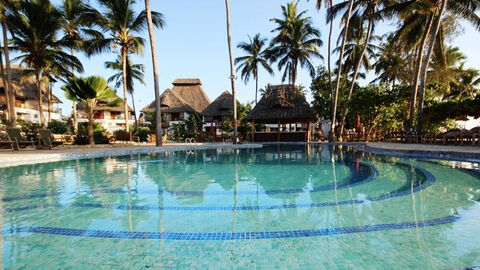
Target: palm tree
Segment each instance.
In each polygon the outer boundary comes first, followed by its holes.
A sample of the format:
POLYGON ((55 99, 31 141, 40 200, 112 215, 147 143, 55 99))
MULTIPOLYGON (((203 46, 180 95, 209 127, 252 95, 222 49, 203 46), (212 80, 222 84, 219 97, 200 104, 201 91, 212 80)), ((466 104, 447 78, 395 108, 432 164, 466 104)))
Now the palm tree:
POLYGON ((159 72, 156 53, 156 45, 153 24, 151 8, 150 4, 150 0, 145 0, 145 5, 147 17, 148 30, 149 34, 151 48, 151 52, 153 68, 154 82, 155 104, 155 116, 156 138, 156 146, 162 146, 162 132, 161 113, 161 109, 160 90, 158 77, 159 72))
POLYGON ((234 144, 238 143, 237 142, 238 135, 237 126, 237 109, 236 96, 235 81, 236 79, 234 67, 234 59, 232 49, 231 35, 230 14, 230 5, 229 0, 225 0, 226 15, 227 37, 227 41, 229 53, 230 71, 230 75, 233 100, 232 99, 233 105, 233 119, 234 139, 234 144))
MULTIPOLYGON (((127 55, 133 53, 138 54, 143 51, 144 41, 142 37, 135 35, 144 31, 147 27, 147 12, 144 10, 137 14, 134 9, 135 0, 98 0, 99 4, 104 8, 102 17, 98 20, 97 24, 107 36, 97 38, 87 41, 86 51, 88 55, 91 55, 103 52, 111 51, 112 48, 119 50, 122 58, 123 87, 124 105, 125 130, 128 131, 129 114, 127 100, 128 89, 127 86, 127 55)), ((156 12, 151 12, 153 24, 157 27, 163 27, 163 14, 156 12)))
MULTIPOLYGON (((136 109, 133 95, 134 91, 134 80, 138 81, 144 85, 146 85, 144 78, 144 66, 141 64, 134 64, 130 61, 128 57, 127 58, 127 90, 131 96, 132 100, 133 111, 134 109, 135 125, 138 129, 138 123, 136 113, 136 109)), ((105 63, 105 68, 112 69, 119 72, 109 78, 108 81, 109 83, 114 82, 115 84, 115 88, 119 88, 123 83, 123 73, 122 69, 123 65, 121 61, 122 59, 120 55, 119 55, 116 61, 110 61, 105 63)))
POLYGON ((107 82, 104 78, 95 76, 84 78, 79 78, 73 77, 69 78, 67 84, 61 88, 66 92, 66 98, 77 102, 84 101, 86 105, 86 112, 88 120, 87 127, 90 145, 94 145, 94 122, 95 108, 99 100, 110 100, 114 99, 112 102, 106 105, 115 106, 121 101, 113 90, 109 87, 107 82))
POLYGON ((245 83, 247 83, 252 75, 255 80, 255 105, 257 104, 258 84, 258 79, 259 65, 261 65, 269 74, 273 74, 273 71, 269 64, 268 60, 266 56, 268 52, 266 48, 264 48, 267 39, 260 37, 260 34, 256 34, 253 38, 249 37, 249 42, 244 42, 240 43, 237 47, 243 50, 247 55, 240 57, 236 58, 234 63, 238 65, 237 72, 241 69, 241 76, 245 83))
MULTIPOLYGON (((331 130, 329 138, 329 141, 333 142, 335 140, 335 136, 336 116, 337 112, 338 96, 340 88, 340 82, 342 77, 343 57, 344 57, 345 45, 347 39, 347 35, 349 31, 350 21, 351 16, 354 2, 354 0, 349 0, 348 10, 345 17, 343 18, 345 22, 340 53, 339 56, 339 63, 337 73, 336 84, 334 92, 332 96, 332 113, 331 126, 331 130)), ((334 7, 330 7, 328 13, 327 18, 327 22, 332 22, 334 18, 330 10, 334 7)))
POLYGON ((387 83, 391 83, 394 88, 397 81, 407 83, 410 78, 407 78, 409 71, 408 59, 396 43, 391 41, 392 37, 387 35, 387 41, 381 43, 378 47, 378 54, 379 58, 374 64, 375 73, 378 77, 371 83, 378 82, 387 83))
POLYGON ((14 49, 21 54, 14 59, 25 64, 32 70, 35 76, 38 100, 38 107, 41 125, 45 127, 45 116, 43 112, 43 101, 42 78, 46 69, 55 70, 63 74, 70 74, 68 67, 73 67, 77 71, 83 71, 82 63, 76 58, 62 51, 62 49, 67 47, 69 43, 66 39, 57 39, 57 35, 59 31, 59 26, 61 19, 61 13, 47 0, 29 0, 20 2, 18 7, 12 14, 8 15, 8 20, 11 26, 10 29, 12 33, 12 44, 14 49))
POLYGON ((3 67, 3 63, 1 63, 1 70, 3 83, 7 99, 7 108, 9 116, 9 125, 12 127, 16 127, 16 122, 15 99, 15 92, 11 84, 12 79, 11 76, 10 58, 9 53, 8 38, 7 34, 8 30, 8 18, 6 14, 8 9, 14 7, 18 2, 14 0, 0 0, 0 19, 2 27, 4 45, 3 43, 3 53, 5 56, 5 67, 6 75, 4 72, 3 67))
MULTIPOLYGON (((102 37, 100 36, 102 35, 91 27, 98 19, 100 15, 97 10, 94 9, 82 0, 63 0, 62 4, 59 6, 59 10, 62 16, 61 24, 60 25, 65 37, 70 43, 69 47, 71 55, 74 56, 75 51, 83 49, 84 41, 88 38, 102 37)), ((73 101, 72 109, 74 134, 76 134, 78 130, 77 109, 76 103, 73 101)), ((74 75, 75 70, 73 66, 71 69, 72 75, 74 75)))
MULTIPOLYGON (((384 2, 380 0, 356 0, 353 4, 351 12, 355 12, 353 16, 358 18, 357 32, 360 37, 364 39, 360 55, 354 63, 352 80, 342 116, 340 131, 340 136, 342 135, 348 110, 349 103, 353 92, 360 69, 363 63, 363 58, 368 52, 370 42, 375 24, 378 19, 378 12, 384 2), (368 24, 367 25, 366 36, 363 31, 364 23, 368 24)), ((337 13, 347 9, 349 2, 345 1, 332 7, 329 12, 331 16, 336 17, 337 13)), ((345 26, 344 32, 348 34, 349 29, 345 26)), ((347 13, 343 16, 349 16, 347 13)))
POLYGON ((312 79, 315 75, 315 69, 311 59, 315 57, 323 59, 319 52, 319 48, 323 44, 320 38, 320 31, 313 27, 312 22, 310 17, 305 17, 306 11, 297 13, 297 3, 290 2, 285 6, 281 6, 283 18, 280 19, 276 18, 270 19, 278 26, 271 32, 278 32, 277 36, 271 41, 271 47, 268 54, 272 61, 278 61, 278 71, 285 69, 282 78, 284 82, 288 76, 289 83, 295 85, 297 76, 298 66, 307 69, 312 79))
MULTIPOLYGON (((328 47, 327 65, 328 71, 328 76, 330 88, 333 97, 334 91, 332 79, 331 62, 331 48, 333 29, 333 20, 330 20, 329 26, 328 47)), ((333 0, 324 0, 324 5, 326 9, 331 8, 333 5, 333 0)), ((316 6, 317 10, 320 10, 322 5, 322 0, 317 0, 316 2, 316 6)))
POLYGON ((457 79, 458 83, 452 87, 452 91, 444 98, 460 100, 466 98, 475 98, 480 92, 480 71, 476 69, 471 68, 467 69, 464 68, 464 62, 457 68, 457 74, 458 78, 457 79))

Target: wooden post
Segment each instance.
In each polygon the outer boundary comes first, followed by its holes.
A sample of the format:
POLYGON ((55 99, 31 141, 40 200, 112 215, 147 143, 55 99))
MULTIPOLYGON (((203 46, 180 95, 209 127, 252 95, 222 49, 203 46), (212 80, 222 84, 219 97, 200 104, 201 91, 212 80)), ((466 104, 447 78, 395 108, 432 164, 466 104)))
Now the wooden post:
POLYGON ((277 127, 278 127, 277 134, 277 142, 280 142, 280 129, 281 125, 280 124, 280 120, 278 120, 277 127))
POLYGON ((251 136, 251 140, 253 144, 254 141, 255 126, 255 121, 252 121, 252 125, 251 136))
POLYGON ((307 126, 306 141, 309 142, 310 142, 310 122, 307 122, 307 126))

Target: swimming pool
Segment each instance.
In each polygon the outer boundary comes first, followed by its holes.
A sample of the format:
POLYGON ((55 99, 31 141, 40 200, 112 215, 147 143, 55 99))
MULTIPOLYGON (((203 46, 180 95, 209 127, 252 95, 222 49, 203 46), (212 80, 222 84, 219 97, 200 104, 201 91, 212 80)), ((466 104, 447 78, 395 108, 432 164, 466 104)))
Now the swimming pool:
POLYGON ((476 163, 437 161, 391 157, 357 152, 350 148, 321 145, 275 145, 257 149, 232 150, 225 149, 149 154, 58 162, 0 169, 1 248, 3 268, 119 268, 132 269, 154 267, 192 268, 285 268, 444 269, 480 266, 480 174, 476 163))

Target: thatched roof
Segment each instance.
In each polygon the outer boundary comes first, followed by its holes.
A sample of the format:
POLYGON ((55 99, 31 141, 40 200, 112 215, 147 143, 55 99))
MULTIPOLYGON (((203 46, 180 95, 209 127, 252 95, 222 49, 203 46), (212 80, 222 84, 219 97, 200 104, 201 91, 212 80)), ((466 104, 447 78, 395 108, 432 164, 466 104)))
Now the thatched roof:
MULTIPOLYGON (((13 65, 11 67, 12 86, 15 91, 16 97, 20 99, 31 100, 38 100, 37 94, 36 85, 34 76, 22 76, 24 72, 25 68, 21 66, 13 65)), ((52 95, 52 103, 63 103, 60 99, 54 95, 52 95)), ((44 96, 44 102, 48 102, 48 98, 44 88, 42 89, 44 93, 43 98, 44 96)), ((0 88, 4 88, 3 80, 0 78, 0 88)))
POLYGON ((230 115, 232 110, 233 110, 233 96, 227 91, 225 91, 216 99, 204 110, 202 114, 205 116, 226 116, 230 115))
MULTIPOLYGON (((123 100, 114 106, 108 106, 107 104, 114 102, 116 99, 114 98, 110 98, 112 99, 106 99, 98 101, 96 107, 95 105, 94 111, 103 111, 118 112, 123 113, 124 111, 124 104, 123 100)), ((79 102, 77 105, 77 109, 80 110, 85 110, 86 106, 85 107, 85 102, 79 102)), ((133 113, 134 112, 132 108, 129 106, 128 107, 129 112, 133 113)))
POLYGON ((279 121, 282 123, 315 121, 316 117, 305 98, 305 97, 294 85, 277 85, 275 86, 270 86, 268 93, 264 95, 261 99, 249 114, 246 119, 252 121, 264 123, 276 123, 279 121))
MULTIPOLYGON (((174 87, 171 89, 167 89, 161 96, 161 101, 162 111, 171 113, 180 112, 189 112, 199 114, 210 104, 210 100, 203 90, 200 79, 176 79, 173 83, 174 87)), ((153 112, 155 109, 155 100, 141 110, 143 112, 153 112)))

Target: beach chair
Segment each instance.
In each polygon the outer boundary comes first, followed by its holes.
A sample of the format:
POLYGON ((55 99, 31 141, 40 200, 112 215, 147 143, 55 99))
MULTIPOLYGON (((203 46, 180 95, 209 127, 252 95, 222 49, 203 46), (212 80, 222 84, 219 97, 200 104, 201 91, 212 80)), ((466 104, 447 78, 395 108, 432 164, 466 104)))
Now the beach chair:
POLYGON ((16 148, 16 150, 20 150, 20 148, 25 148, 29 146, 32 146, 34 150, 35 148, 35 147, 33 139, 32 140, 28 140, 21 134, 21 130, 18 128, 7 128, 7 132, 8 140, 13 141, 16 148))
POLYGON ((480 125, 479 127, 475 127, 467 131, 461 133, 460 138, 460 142, 461 144, 466 143, 470 143, 473 145, 475 145, 480 138, 480 125))
POLYGON ((452 143, 456 144, 461 141, 460 140, 460 139, 462 132, 465 132, 465 130, 458 129, 454 129, 449 131, 448 131, 440 135, 442 144, 445 145, 449 143, 450 142, 454 142, 452 143))
POLYGON ((39 129, 38 131, 40 136, 40 140, 42 144, 52 149, 55 147, 60 146, 64 146, 64 145, 63 141, 61 141, 55 140, 55 139, 51 130, 47 129, 39 129))
POLYGON ((110 142, 114 144, 115 142, 120 141, 127 142, 131 142, 133 141, 139 143, 140 141, 138 136, 134 136, 131 132, 121 131, 115 131, 114 134, 113 138, 111 138, 110 142))
POLYGON ((0 146, 2 149, 6 147, 6 149, 11 149, 12 151, 14 150, 14 146, 15 142, 11 140, 10 140, 7 138, 6 140, 2 138, 1 134, 0 136, 0 146))

